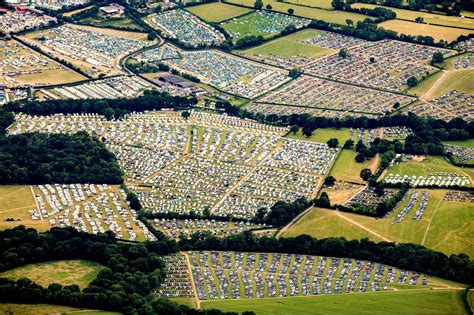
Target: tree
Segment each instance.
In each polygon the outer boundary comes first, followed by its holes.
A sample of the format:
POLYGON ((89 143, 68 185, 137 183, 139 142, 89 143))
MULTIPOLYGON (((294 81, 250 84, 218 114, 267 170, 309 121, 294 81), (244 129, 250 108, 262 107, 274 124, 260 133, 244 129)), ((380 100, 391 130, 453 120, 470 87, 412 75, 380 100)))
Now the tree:
POLYGON ((341 50, 340 48, 339 55, 341 58, 345 58, 349 56, 349 54, 347 50, 348 49, 343 48, 341 50))
POLYGON ((408 77, 407 84, 409 87, 413 87, 417 85, 418 83, 418 81, 416 77, 413 76, 409 78, 408 77))
POLYGON ((254 4, 254 8, 258 10, 262 9, 263 5, 263 0, 256 0, 254 4))
POLYGON ((299 129, 298 125, 292 125, 290 128, 290 133, 291 131, 294 135, 295 134, 297 133, 299 129))
POLYGON ((206 206, 203 211, 203 216, 205 217, 209 217, 210 215, 210 210, 209 206, 206 206))
POLYGON ((355 158, 355 161, 359 163, 361 163, 365 161, 365 155, 361 153, 358 153, 355 158))
POLYGON ((422 17, 416 17, 415 20, 416 23, 423 23, 424 22, 424 18, 422 17))
POLYGON ((346 23, 349 27, 353 27, 354 23, 353 20, 349 19, 346 19, 346 23))
POLYGON ((375 63, 375 58, 374 57, 370 57, 369 60, 371 63, 375 63))
POLYGON ((266 9, 268 10, 272 10, 272 8, 271 4, 267 4, 266 9))
POLYGON ((308 126, 304 126, 302 129, 302 131, 303 135, 304 135, 309 138, 310 137, 311 137, 313 133, 313 129, 312 128, 308 126))
POLYGON ((324 184, 326 187, 330 187, 334 185, 335 183, 335 178, 333 176, 329 176, 325 178, 324 184))
POLYGON ((316 207, 329 208, 331 207, 331 205, 329 197, 327 193, 323 191, 320 197, 320 198, 315 200, 314 204, 316 207))
POLYGON ((190 116, 191 115, 189 111, 183 111, 182 113, 181 111, 181 115, 186 121, 190 116))
POLYGON ((393 105, 393 107, 395 110, 399 108, 400 108, 400 104, 401 103, 397 102, 393 105))
POLYGON ((375 187, 374 192, 379 196, 383 196, 385 192, 384 187, 382 184, 379 184, 379 185, 375 187))
POLYGON ((442 63, 444 61, 444 57, 442 53, 438 51, 439 52, 435 52, 433 55, 431 62, 432 65, 442 63))
POLYGON ((339 144, 338 139, 336 138, 332 138, 327 141, 327 145, 331 148, 337 148, 339 144))
POLYGON ((300 75, 300 71, 296 68, 292 68, 289 72, 289 76, 294 79, 298 78, 300 75))
POLYGON ((115 111, 110 107, 109 107, 104 110, 104 115, 107 120, 111 120, 114 116, 115 115, 115 111))
POLYGON ((372 175, 372 173, 370 169, 364 168, 366 169, 363 169, 360 173, 360 177, 365 181, 367 181, 372 175))
POLYGON ((288 14, 293 15, 294 13, 294 9, 292 8, 290 8, 287 10, 288 14))
POLYGON ((150 32, 147 37, 148 40, 151 41, 155 40, 157 37, 157 36, 156 32, 150 32))
POLYGON ((351 139, 349 139, 345 141, 343 148, 346 149, 352 149, 354 145, 354 141, 351 139))

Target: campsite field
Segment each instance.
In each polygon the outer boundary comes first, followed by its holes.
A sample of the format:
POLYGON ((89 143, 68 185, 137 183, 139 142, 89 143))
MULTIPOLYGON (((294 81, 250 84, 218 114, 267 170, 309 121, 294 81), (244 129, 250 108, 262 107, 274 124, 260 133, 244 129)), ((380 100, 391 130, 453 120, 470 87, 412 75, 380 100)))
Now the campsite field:
POLYGON ((398 32, 398 34, 414 35, 431 36, 437 41, 442 39, 449 42, 456 40, 459 36, 463 35, 467 35, 473 31, 466 29, 460 29, 440 26, 434 25, 422 24, 409 21, 397 20, 389 20, 379 24, 379 27, 383 27, 383 28, 398 32))
POLYGON ((471 210, 473 203, 442 200, 447 190, 428 190, 429 195, 427 208, 421 220, 417 221, 412 220, 415 210, 418 206, 420 197, 402 222, 392 224, 393 218, 401 211, 408 201, 408 196, 387 218, 379 219, 361 215, 317 208, 313 209, 293 225, 288 228, 283 236, 295 236, 303 234, 308 234, 316 238, 335 237, 344 237, 348 239, 358 239, 366 237, 374 241, 380 241, 409 242, 423 245, 434 250, 441 251, 447 254, 464 252, 472 257, 474 256, 474 249, 469 242, 474 236, 474 214, 471 210))
POLYGON ((262 45, 249 49, 238 51, 248 55, 265 55, 263 56, 275 55, 283 57, 289 57, 301 55, 315 58, 335 52, 334 50, 301 43, 303 41, 324 33, 324 31, 310 29, 306 29, 268 42, 262 45))
MULTIPOLYGON (((312 19, 318 19, 333 23, 344 25, 346 24, 346 19, 351 19, 356 23, 370 17, 365 15, 342 11, 335 11, 325 10, 307 7, 299 6, 293 4, 281 2, 274 0, 264 0, 263 3, 265 8, 269 3, 272 7, 272 11, 282 12, 286 14, 289 8, 295 10, 293 15, 312 19)), ((233 3, 242 5, 248 7, 253 7, 255 1, 251 0, 230 0, 229 3, 233 3)))
POLYGON ((69 314, 92 315, 116 315, 121 314, 107 311, 93 310, 65 306, 46 304, 24 304, 2 303, 0 306, 0 314, 33 314, 37 315, 56 314, 69 314))
POLYGON ((236 6, 235 6, 220 2, 215 2, 206 4, 194 6, 187 8, 186 10, 203 19, 210 22, 219 22, 233 18, 242 15, 251 11, 252 10, 236 6))
MULTIPOLYGON (((418 17, 422 17, 425 23, 442 25, 446 26, 468 28, 474 30, 474 19, 464 18, 459 17, 455 16, 450 16, 438 14, 409 10, 401 9, 390 7, 385 7, 395 12, 397 16, 397 19, 409 20, 414 21, 418 17)), ((378 7, 382 7, 379 5, 368 4, 362 3, 356 3, 351 6, 354 8, 368 8, 372 9, 378 7)))
POLYGON ((302 297, 280 298, 240 300, 208 301, 200 303, 202 308, 217 308, 223 311, 229 311, 242 312, 250 309, 258 314, 281 314, 282 312, 286 314, 347 314, 349 308, 352 314, 380 314, 393 313, 416 314, 467 314, 462 298, 462 290, 441 290, 433 291, 425 290, 419 291, 407 290, 405 291, 386 292, 364 293, 363 297, 358 294, 342 295, 329 295, 302 297))
POLYGON ((71 285, 75 284, 82 288, 87 287, 91 281, 95 279, 102 268, 102 266, 94 262, 82 260, 63 260, 34 264, 30 264, 10 270, 0 273, 0 277, 13 279, 17 279, 25 277, 46 288, 49 284, 58 283, 62 285, 71 285))

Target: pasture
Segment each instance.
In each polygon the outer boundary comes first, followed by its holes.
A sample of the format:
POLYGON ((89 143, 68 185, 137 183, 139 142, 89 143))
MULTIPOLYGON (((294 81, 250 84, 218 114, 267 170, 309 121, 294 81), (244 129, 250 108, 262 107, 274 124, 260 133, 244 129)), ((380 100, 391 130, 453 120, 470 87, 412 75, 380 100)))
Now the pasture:
MULTIPOLYGON (((468 28, 474 30, 474 19, 464 18, 459 17, 455 16, 450 16, 438 14, 409 10, 401 9, 390 7, 384 7, 391 10, 396 13, 398 19, 409 20, 414 21, 418 17, 422 17, 425 23, 432 24, 437 24, 445 26, 468 28)), ((361 3, 356 3, 351 6, 354 8, 368 8, 373 9, 377 7, 383 7, 383 6, 361 3)))
POLYGON ((24 304, 2 303, 0 306, 0 314, 32 314, 36 315, 57 314, 69 314, 92 315, 117 315, 121 313, 109 312, 110 311, 90 310, 86 309, 67 306, 54 305, 48 304, 24 304))
POLYGON ((418 314, 467 314, 462 299, 462 291, 446 290, 430 291, 426 290, 420 291, 406 290, 408 291, 402 291, 375 293, 368 293, 362 297, 358 294, 302 297, 281 298, 250 300, 232 300, 201 302, 201 308, 217 308, 223 311, 229 311, 242 312, 250 309, 258 314, 293 314, 297 315, 302 314, 347 314, 349 308, 351 314, 374 314, 395 313, 418 314))
POLYGON ((187 8, 186 10, 199 17, 209 22, 219 22, 233 18, 242 15, 251 11, 252 10, 219 2, 215 2, 206 4, 194 6, 187 8))
POLYGON ((334 50, 301 43, 305 40, 324 33, 324 31, 310 29, 306 29, 268 42, 256 47, 239 51, 241 53, 256 56, 260 55, 268 57, 270 55, 275 55, 283 57, 291 57, 300 55, 315 58, 320 57, 335 52, 334 50))
POLYGON ((10 270, 0 273, 0 277, 12 279, 28 278, 34 282, 44 287, 46 287, 53 283, 58 283, 65 286, 68 285, 77 285, 81 288, 88 287, 89 283, 95 279, 102 268, 102 266, 92 261, 78 260, 62 260, 43 263, 30 264, 10 270))
POLYGON ((456 40, 459 36, 463 35, 467 35, 473 32, 467 29, 460 29, 440 26, 424 24, 417 23, 408 21, 396 20, 389 20, 379 24, 379 27, 397 32, 399 35, 402 34, 417 36, 420 35, 425 36, 429 36, 434 37, 435 41, 444 40, 450 42, 456 40))
POLYGON ((356 151, 344 149, 338 156, 331 170, 329 175, 333 176, 336 180, 341 181, 345 181, 359 183, 363 183, 363 181, 360 177, 360 173, 363 169, 368 168, 375 172, 378 167, 378 158, 376 157, 371 160, 366 161, 359 163, 355 161, 356 151))
MULTIPOLYGON (((356 23, 370 17, 365 15, 342 11, 332 11, 300 6, 293 5, 289 3, 279 2, 272 0, 263 0, 264 6, 265 8, 269 3, 272 7, 272 11, 286 13, 290 8, 294 10, 294 16, 304 17, 304 18, 324 20, 325 21, 342 25, 346 25, 346 19, 351 19, 356 23)), ((229 3, 233 3, 238 4, 249 7, 253 7, 255 1, 251 0, 230 0, 229 3)))
POLYGON ((411 220, 420 201, 416 202, 405 218, 399 223, 392 223, 393 219, 407 204, 409 196, 387 217, 382 219, 377 219, 370 217, 356 214, 317 208, 310 211, 296 223, 288 228, 283 236, 292 236, 307 234, 317 238, 336 237, 344 237, 348 239, 358 239, 366 237, 374 241, 385 240, 389 241, 421 244, 429 248, 449 254, 457 254, 463 252, 473 257, 474 249, 469 242, 474 236, 474 215, 472 211, 472 203, 467 202, 443 200, 447 190, 428 190, 428 201, 426 209, 420 221, 411 220))

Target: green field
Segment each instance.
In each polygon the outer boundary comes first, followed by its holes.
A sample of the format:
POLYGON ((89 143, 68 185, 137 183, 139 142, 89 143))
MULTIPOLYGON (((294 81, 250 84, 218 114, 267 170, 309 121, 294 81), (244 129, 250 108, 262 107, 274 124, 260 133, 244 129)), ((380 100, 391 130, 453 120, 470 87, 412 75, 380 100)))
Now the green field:
POLYGON ((306 29, 268 42, 257 47, 239 51, 248 55, 262 55, 264 56, 275 55, 283 57, 289 57, 301 55, 315 58, 332 53, 334 50, 301 43, 305 40, 324 33, 324 31, 310 29, 306 29))
POLYGON ((474 258, 474 249, 470 243, 474 236, 474 216, 471 203, 450 201, 443 200, 446 190, 428 190, 429 196, 427 209, 420 221, 411 220, 420 200, 419 196, 415 205, 401 223, 392 224, 392 220, 408 202, 409 196, 387 218, 379 219, 361 215, 324 209, 313 209, 295 224, 289 227, 283 236, 297 236, 305 233, 317 238, 336 237, 344 237, 348 239, 358 239, 366 237, 374 241, 380 241, 384 239, 397 242, 407 242, 421 244, 429 248, 449 254, 463 252, 474 258))
POLYGON ((55 305, 45 304, 20 304, 4 303, 0 305, 0 314, 30 314, 34 315, 39 314, 41 315, 46 314, 70 314, 93 315, 117 315, 121 313, 105 311, 91 310, 66 306, 55 305))
POLYGON ((210 22, 220 22, 234 17, 239 16, 251 11, 250 9, 235 6, 219 2, 213 2, 215 3, 210 3, 191 7, 186 9, 186 10, 203 19, 210 22))
POLYGON ((333 8, 331 4, 332 2, 332 0, 284 0, 283 2, 301 5, 304 6, 308 6, 318 8, 327 9, 331 9, 333 8))
POLYGON ((375 172, 378 167, 378 157, 371 160, 360 163, 355 161, 356 151, 343 149, 339 155, 336 160, 334 165, 329 174, 339 181, 346 181, 358 183, 362 183, 363 181, 360 177, 360 173, 363 169, 368 168, 375 172))
POLYGON ((58 283, 64 285, 69 285, 76 284, 83 288, 87 287, 91 281, 95 279, 102 268, 102 266, 94 262, 81 260, 60 260, 62 261, 45 262, 47 263, 30 264, 10 270, 0 273, 0 277, 15 279, 23 278, 25 277, 42 286, 45 287, 52 283, 58 283))
POLYGON ((419 97, 427 93, 433 86, 441 77, 442 77, 443 73, 441 70, 421 81, 414 87, 408 89, 408 93, 419 97))
POLYGON ((471 178, 471 183, 474 176, 474 169, 464 168, 458 167, 451 164, 441 157, 428 156, 423 162, 413 161, 406 161, 396 164, 388 169, 388 174, 399 174, 402 176, 406 175, 411 176, 423 176, 425 177, 433 173, 440 172, 444 172, 455 173, 467 176, 471 178))
POLYGON ((379 26, 389 30, 393 30, 399 34, 414 35, 431 36, 437 41, 442 39, 449 42, 456 40, 459 36, 463 35, 467 35, 473 31, 466 29, 460 29, 440 26, 424 24, 417 23, 409 21, 395 20, 390 20, 378 24, 379 26))
POLYGON ((80 22, 91 26, 100 27, 112 27, 128 29, 136 31, 143 31, 143 28, 136 24, 129 18, 108 18, 101 16, 96 16, 98 17, 87 18, 80 21, 80 22))
MULTIPOLYGON (((425 23, 432 24, 436 24, 448 26, 457 27, 469 28, 474 30, 474 19, 462 19, 461 17, 453 16, 449 16, 438 14, 401 9, 390 7, 385 7, 396 13, 398 19, 410 20, 414 22, 417 17, 422 17, 425 23)), ((376 7, 382 7, 384 6, 370 4, 360 3, 356 3, 351 6, 354 8, 368 8, 372 9, 376 7)))
POLYGON ((303 297, 279 298, 240 300, 207 301, 201 303, 201 308, 217 308, 223 311, 227 311, 242 312, 250 309, 258 314, 282 314, 289 315, 293 314, 297 315, 306 314, 468 314, 462 300, 462 291, 439 290, 435 291, 427 291, 429 290, 418 291, 408 290, 405 291, 365 293, 362 295, 357 294, 327 295, 303 297))
POLYGON ((326 143, 329 139, 333 138, 337 138, 341 147, 345 142, 345 141, 350 139, 350 134, 348 128, 334 129, 336 128, 325 128, 323 129, 317 129, 313 132, 312 136, 308 138, 309 137, 303 136, 300 128, 296 134, 290 133, 285 137, 292 139, 311 141, 326 143))
POLYGON ((463 146, 474 148, 474 139, 470 139, 462 141, 444 141, 444 143, 449 144, 463 146))
MULTIPOLYGON (((263 0, 264 8, 268 4, 272 5, 272 10, 278 12, 287 13, 288 9, 291 8, 294 10, 294 15, 311 19, 315 19, 324 20, 328 22, 337 24, 346 25, 346 19, 351 19, 356 23, 370 17, 365 15, 342 11, 332 11, 313 8, 305 7, 294 5, 287 3, 279 2, 275 0, 263 0)), ((233 3, 243 5, 249 7, 253 7, 255 0, 230 0, 229 3, 233 3)))

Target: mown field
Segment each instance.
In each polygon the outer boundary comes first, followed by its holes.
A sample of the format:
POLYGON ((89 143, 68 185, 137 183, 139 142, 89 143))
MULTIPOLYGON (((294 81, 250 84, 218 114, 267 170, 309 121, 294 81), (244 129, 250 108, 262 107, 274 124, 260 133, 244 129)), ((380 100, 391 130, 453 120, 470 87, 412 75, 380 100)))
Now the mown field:
POLYGON ((470 243, 474 236, 474 214, 472 210, 472 203, 464 202, 447 201, 443 200, 446 190, 428 190, 429 196, 427 208, 420 221, 414 221, 412 218, 419 204, 420 197, 405 218, 401 223, 392 224, 393 219, 408 202, 409 196, 387 218, 379 219, 361 215, 317 208, 310 211, 297 222, 286 230, 283 236, 296 236, 302 234, 308 234, 316 238, 337 237, 344 237, 348 239, 358 239, 366 237, 374 241, 384 240, 398 242, 408 242, 421 244, 429 248, 449 254, 463 252, 474 258, 474 249, 470 243))
POLYGON ((246 13, 252 10, 248 9, 219 2, 215 2, 196 6, 189 7, 186 10, 203 19, 210 22, 219 22, 230 19, 234 17, 239 16, 246 13))
MULTIPOLYGON (((474 19, 468 19, 455 16, 449 16, 438 14, 401 9, 390 7, 384 7, 395 12, 397 16, 397 19, 401 19, 414 21, 418 17, 422 17, 425 23, 432 24, 438 24, 446 26, 457 27, 469 28, 474 30, 474 19)), ((360 3, 356 3, 351 6, 354 8, 368 8, 372 9, 378 7, 382 7, 384 6, 370 4, 360 3)))
POLYGON ((296 134, 290 133, 286 136, 287 138, 299 140, 312 141, 326 143, 329 139, 334 138, 338 139, 340 147, 349 139, 350 139, 350 135, 349 128, 343 128, 339 129, 331 128, 326 128, 322 129, 316 129, 310 137, 303 136, 301 129, 300 128, 296 134))
POLYGON ((308 6, 318 8, 327 9, 331 9, 333 8, 331 4, 332 2, 332 0, 284 0, 283 2, 301 5, 304 6, 308 6))
POLYGON ((102 268, 102 266, 94 262, 82 260, 64 260, 62 261, 56 261, 34 264, 30 264, 10 270, 0 273, 0 278, 19 279, 25 277, 46 288, 49 284, 58 283, 62 285, 71 285, 75 284, 82 288, 87 287, 91 281, 95 279, 102 268))
MULTIPOLYGON (((346 19, 351 19, 356 23, 370 17, 365 15, 342 11, 332 11, 300 6, 288 3, 278 2, 274 0, 264 0, 263 2, 265 8, 269 3, 272 7, 272 10, 278 12, 287 13, 288 9, 291 8, 294 10, 294 15, 307 18, 324 20, 328 22, 333 23, 344 25, 346 24, 346 19)), ((251 0, 229 0, 228 3, 233 3, 243 5, 249 7, 253 7, 255 1, 251 0)))
POLYGON ((125 28, 132 29, 138 31, 143 31, 143 28, 136 24, 130 19, 126 18, 110 18, 99 16, 95 17, 97 18, 87 18, 80 21, 82 23, 98 27, 108 27, 125 28))
POLYGON ((306 29, 268 42, 257 47, 238 51, 248 55, 262 55, 267 56, 271 54, 284 57, 289 57, 301 55, 315 58, 335 52, 334 50, 301 43, 303 41, 324 33, 324 31, 310 29, 306 29))
POLYGON ((360 177, 360 173, 363 169, 368 168, 373 172, 377 169, 378 163, 378 159, 377 157, 370 160, 359 163, 355 161, 355 157, 357 154, 357 152, 353 150, 348 150, 344 149, 338 156, 336 160, 334 165, 329 174, 339 181, 345 181, 359 183, 363 183, 363 181, 360 177))
POLYGON ((467 35, 472 32, 472 30, 464 29, 460 29, 440 26, 424 24, 417 23, 409 21, 395 20, 389 20, 379 24, 379 28, 380 27, 398 32, 399 35, 402 34, 417 36, 418 35, 427 36, 431 36, 437 41, 442 39, 449 42, 456 40, 459 36, 463 35, 467 35))
POLYGON ((22 304, 4 303, 0 305, 0 314, 29 314, 33 315, 54 314, 70 314, 93 315, 117 315, 121 313, 110 312, 108 311, 93 310, 64 306, 45 304, 22 304))
POLYGON ((469 147, 474 148, 474 139, 471 138, 471 139, 463 141, 445 141, 444 143, 456 145, 469 147))
POLYGON ((293 314, 297 315, 304 314, 349 314, 393 314, 468 314, 462 300, 462 291, 447 290, 427 291, 420 291, 408 290, 406 291, 383 292, 341 295, 327 295, 303 297, 279 298, 240 300, 207 301, 201 303, 201 308, 218 308, 223 311, 229 311, 242 312, 250 309, 258 314, 293 314))

